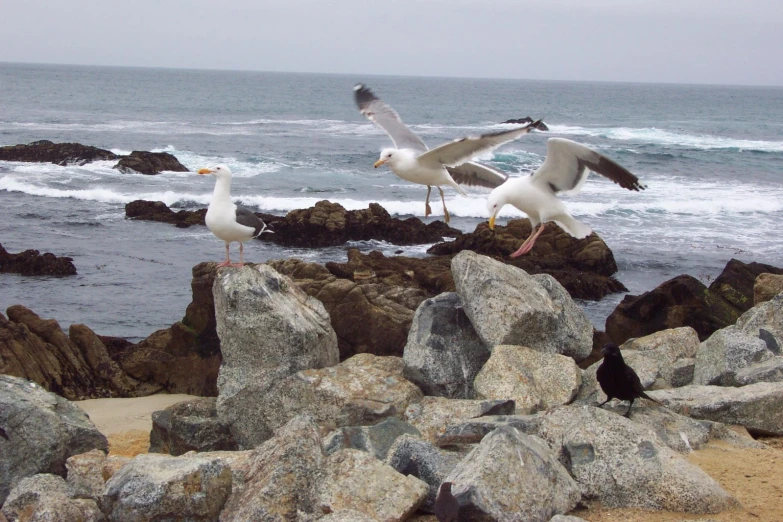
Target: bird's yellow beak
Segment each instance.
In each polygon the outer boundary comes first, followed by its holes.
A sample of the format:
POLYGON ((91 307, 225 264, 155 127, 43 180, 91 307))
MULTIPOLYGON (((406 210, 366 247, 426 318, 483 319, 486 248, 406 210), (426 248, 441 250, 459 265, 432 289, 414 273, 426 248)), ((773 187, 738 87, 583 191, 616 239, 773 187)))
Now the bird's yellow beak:
POLYGON ((377 168, 387 162, 387 159, 380 159, 374 163, 374 167, 377 168))
POLYGON ((211 174, 211 170, 208 168, 203 168, 197 171, 198 174, 201 175, 207 174, 211 174))
POLYGON ((494 230, 495 225, 496 215, 493 214, 489 219, 489 226, 490 230, 494 230))

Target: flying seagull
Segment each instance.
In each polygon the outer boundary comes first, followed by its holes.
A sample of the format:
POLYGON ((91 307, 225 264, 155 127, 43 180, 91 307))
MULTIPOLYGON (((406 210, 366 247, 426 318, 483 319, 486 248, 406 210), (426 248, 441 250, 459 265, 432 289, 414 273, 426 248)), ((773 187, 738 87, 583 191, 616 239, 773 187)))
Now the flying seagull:
POLYGON ((645 392, 639 377, 633 369, 625 363, 620 350, 616 344, 608 343, 602 348, 603 361, 597 370, 597 379, 603 392, 607 395, 607 400, 599 405, 599 408, 614 398, 630 401, 628 409, 624 415, 629 418, 632 405, 636 398, 644 398, 660 404, 660 402, 648 396, 645 392))
POLYGON ((509 203, 529 216, 532 226, 530 234, 517 251, 510 255, 514 258, 530 252, 547 221, 553 221, 574 238, 584 238, 592 233, 592 229, 569 214, 564 204, 556 195, 561 194, 576 194, 581 190, 590 171, 600 174, 629 190, 638 191, 646 188, 636 176, 609 158, 579 143, 563 138, 550 138, 547 143, 547 155, 545 161, 532 175, 511 179, 494 189, 487 198, 487 207, 490 215, 489 222, 490 229, 494 229, 496 217, 503 206, 509 203))
POLYGON ((271 233, 267 228, 265 223, 250 210, 232 203, 230 196, 230 190, 232 175, 230 169, 224 165, 219 165, 214 167, 199 169, 198 174, 202 175, 211 174, 215 176, 216 180, 214 191, 205 218, 206 225, 214 235, 225 242, 226 260, 218 264, 219 267, 229 266, 238 267, 243 266, 243 243, 259 236, 264 232, 271 233), (229 256, 230 242, 240 242, 240 263, 232 263, 229 256))
POLYGON ((476 162, 471 161, 473 157, 490 151, 505 143, 516 139, 529 132, 540 124, 540 120, 529 124, 524 127, 462 138, 429 150, 425 143, 402 122, 396 111, 373 94, 371 90, 361 83, 354 87, 355 101, 361 113, 380 127, 389 135, 394 144, 394 148, 386 148, 381 152, 379 160, 373 165, 376 168, 386 163, 397 176, 407 181, 428 186, 425 204, 425 218, 431 214, 429 200, 432 186, 437 186, 442 199, 445 223, 449 223, 450 217, 446 207, 444 193, 441 186, 451 186, 461 194, 466 195, 459 184, 492 188, 498 187, 506 181, 507 177, 504 173, 476 162))

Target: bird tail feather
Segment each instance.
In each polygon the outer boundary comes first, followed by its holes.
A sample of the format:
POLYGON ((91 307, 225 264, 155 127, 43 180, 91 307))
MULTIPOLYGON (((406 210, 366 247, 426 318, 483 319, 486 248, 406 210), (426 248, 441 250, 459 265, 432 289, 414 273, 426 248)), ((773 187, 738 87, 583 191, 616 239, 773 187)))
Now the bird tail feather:
POLYGON ((662 402, 655 399, 647 395, 646 393, 642 392, 640 395, 641 397, 656 403, 659 404, 663 404, 662 402))

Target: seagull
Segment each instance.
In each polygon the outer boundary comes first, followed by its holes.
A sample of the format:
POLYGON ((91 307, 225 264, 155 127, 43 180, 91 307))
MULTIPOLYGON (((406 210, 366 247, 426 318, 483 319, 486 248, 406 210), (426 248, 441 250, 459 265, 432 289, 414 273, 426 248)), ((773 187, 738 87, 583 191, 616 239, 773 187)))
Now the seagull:
POLYGON ((584 238, 592 233, 592 229, 569 214, 564 204, 556 195, 561 194, 576 194, 581 190, 590 171, 600 174, 629 190, 638 191, 646 188, 636 176, 609 158, 579 143, 563 138, 550 138, 547 142, 547 155, 545 161, 532 175, 511 179, 494 189, 488 196, 487 207, 490 215, 489 228, 494 230, 495 220, 503 205, 510 204, 528 215, 532 226, 530 235, 510 257, 515 258, 528 253, 532 248, 547 222, 553 221, 574 238, 584 238))
POLYGON ((230 169, 223 164, 209 168, 203 168, 198 171, 199 175, 213 174, 216 179, 214 191, 205 218, 206 225, 213 234, 225 242, 226 260, 216 266, 221 267, 240 267, 244 265, 243 256, 243 242, 256 238, 265 232, 274 233, 267 229, 267 225, 250 210, 232 203, 230 196, 230 190, 232 175, 230 169), (240 242, 240 263, 232 263, 229 256, 230 242, 240 242))
POLYGON ((429 202, 432 186, 437 186, 442 200, 445 222, 449 224, 450 216, 446 207, 444 193, 441 186, 451 186, 461 194, 467 195, 458 184, 496 188, 507 180, 507 175, 497 170, 470 160, 476 156, 493 150, 504 143, 514 140, 529 132, 540 124, 540 120, 529 124, 524 127, 462 138, 430 150, 421 139, 404 124, 395 110, 374 95, 372 91, 363 84, 357 84, 354 88, 355 101, 361 113, 384 130, 391 137, 395 147, 383 149, 378 160, 374 165, 375 169, 385 164, 399 177, 407 181, 428 186, 425 204, 425 218, 431 214, 429 202))

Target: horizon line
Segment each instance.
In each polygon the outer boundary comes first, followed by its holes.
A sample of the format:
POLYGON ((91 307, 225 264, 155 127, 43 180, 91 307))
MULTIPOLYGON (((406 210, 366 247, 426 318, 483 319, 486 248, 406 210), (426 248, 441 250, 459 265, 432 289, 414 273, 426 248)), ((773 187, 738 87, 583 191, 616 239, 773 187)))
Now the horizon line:
POLYGON ((536 82, 592 83, 651 85, 727 87, 776 88, 783 88, 783 85, 771 84, 710 83, 678 82, 669 81, 609 80, 585 80, 534 78, 506 77, 429 75, 338 72, 323 72, 280 70, 240 69, 200 67, 155 66, 143 65, 117 65, 39 62, 5 61, 0 60, 1 65, 33 65, 71 67, 115 68, 191 71, 254 73, 293 74, 335 76, 358 76, 443 79, 472 80, 484 80, 507 81, 536 82))

